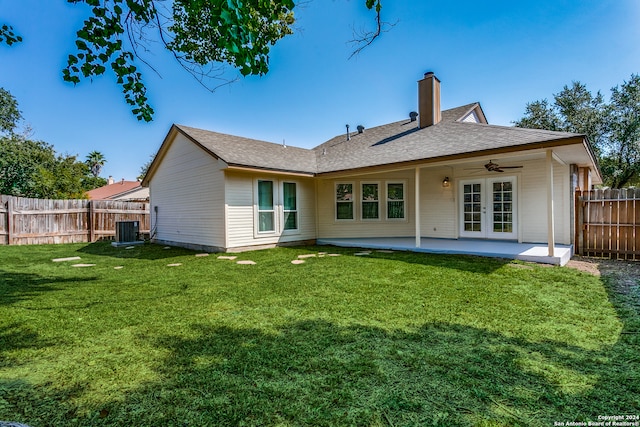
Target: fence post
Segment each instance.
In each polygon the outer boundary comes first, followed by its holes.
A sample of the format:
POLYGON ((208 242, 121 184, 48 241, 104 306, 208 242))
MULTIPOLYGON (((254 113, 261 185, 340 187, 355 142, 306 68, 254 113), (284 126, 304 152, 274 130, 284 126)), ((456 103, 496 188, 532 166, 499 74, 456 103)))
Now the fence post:
POLYGON ((89 243, 93 243, 95 240, 95 235, 94 218, 95 214, 94 201, 89 201, 88 206, 89 210, 88 211, 88 223, 89 239, 89 243))
POLYGON ((14 198, 10 196, 7 201, 7 237, 8 239, 7 244, 12 246, 14 236, 13 227, 14 219, 13 214, 14 206, 13 202, 14 198))

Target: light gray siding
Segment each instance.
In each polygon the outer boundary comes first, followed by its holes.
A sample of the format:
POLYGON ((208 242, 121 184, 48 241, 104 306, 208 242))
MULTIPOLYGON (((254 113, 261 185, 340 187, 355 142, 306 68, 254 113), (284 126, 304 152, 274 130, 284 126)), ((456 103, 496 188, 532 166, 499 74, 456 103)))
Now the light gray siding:
POLYGON ((209 155, 182 135, 178 133, 166 152, 149 184, 152 219, 152 226, 155 230, 155 239, 162 242, 216 248, 224 248, 225 240, 224 215, 224 174, 221 169, 226 165, 222 162, 209 155))
POLYGON ((380 174, 376 174, 354 177, 347 177, 339 179, 318 179, 318 238, 358 237, 406 237, 415 235, 414 174, 411 170, 380 174), (405 205, 405 220, 385 220, 386 206, 386 201, 384 197, 386 183, 394 183, 402 181, 405 185, 404 191, 405 205), (335 187, 338 182, 353 183, 355 188, 354 211, 355 220, 336 220, 336 210, 335 187), (380 184, 380 220, 363 220, 361 213, 361 184, 376 182, 380 184))
MULTIPOLYGON (((533 162, 527 162, 522 172, 520 195, 521 218, 520 227, 523 242, 547 242, 547 201, 546 172, 545 159, 533 162)), ((554 216, 556 243, 563 244, 570 244, 571 236, 570 205, 571 201, 570 188, 570 168, 554 161, 554 216)))
POLYGON ((457 208, 455 195, 456 195, 455 185, 452 181, 449 187, 443 187, 442 182, 446 176, 452 179, 451 174, 451 168, 447 167, 443 168, 430 168, 421 170, 421 182, 420 186, 421 198, 421 237, 444 238, 457 238, 457 229, 456 212, 457 208))
POLYGON ((226 171, 226 179, 225 202, 227 217, 227 234, 226 247, 230 249, 256 246, 271 245, 316 239, 315 200, 315 193, 314 182, 312 178, 274 174, 244 173, 233 171, 226 171), (272 233, 258 233, 256 224, 257 214, 256 186, 259 179, 273 181, 275 193, 275 219, 276 231, 272 233), (297 194, 298 224, 298 230, 283 231, 283 225, 282 182, 296 182, 297 194))

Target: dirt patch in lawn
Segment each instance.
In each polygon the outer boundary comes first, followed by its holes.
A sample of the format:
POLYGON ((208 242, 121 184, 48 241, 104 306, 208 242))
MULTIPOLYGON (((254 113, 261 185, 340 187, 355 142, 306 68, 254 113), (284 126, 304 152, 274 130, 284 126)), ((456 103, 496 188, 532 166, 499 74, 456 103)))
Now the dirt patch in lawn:
POLYGON ((574 268, 594 275, 601 276, 611 283, 615 292, 629 297, 631 302, 636 308, 640 308, 640 261, 630 261, 606 259, 583 257, 576 256, 570 260, 566 266, 570 268, 574 268))

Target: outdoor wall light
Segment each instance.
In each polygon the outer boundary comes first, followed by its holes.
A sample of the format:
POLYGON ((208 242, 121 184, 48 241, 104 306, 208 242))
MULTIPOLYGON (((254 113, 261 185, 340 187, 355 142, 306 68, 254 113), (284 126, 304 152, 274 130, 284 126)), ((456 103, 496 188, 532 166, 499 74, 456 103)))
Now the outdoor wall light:
POLYGON ((442 186, 445 187, 445 188, 450 186, 450 181, 448 175, 447 178, 446 176, 442 182, 442 186))

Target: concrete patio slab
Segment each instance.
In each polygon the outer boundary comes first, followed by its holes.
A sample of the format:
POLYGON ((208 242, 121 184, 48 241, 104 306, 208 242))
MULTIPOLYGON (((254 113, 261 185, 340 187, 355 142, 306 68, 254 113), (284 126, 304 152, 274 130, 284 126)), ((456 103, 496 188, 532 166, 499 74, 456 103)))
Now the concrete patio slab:
POLYGON ((471 239, 445 239, 421 238, 420 247, 416 247, 414 237, 391 237, 389 238, 326 238, 317 240, 318 245, 332 245, 342 247, 408 251, 430 253, 453 254, 463 254, 498 258, 515 259, 526 261, 563 266, 569 261, 573 253, 573 247, 569 245, 554 245, 554 256, 549 256, 547 245, 542 243, 522 243, 507 241, 471 239))

